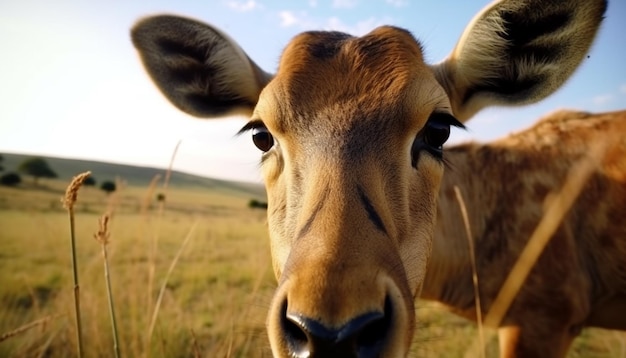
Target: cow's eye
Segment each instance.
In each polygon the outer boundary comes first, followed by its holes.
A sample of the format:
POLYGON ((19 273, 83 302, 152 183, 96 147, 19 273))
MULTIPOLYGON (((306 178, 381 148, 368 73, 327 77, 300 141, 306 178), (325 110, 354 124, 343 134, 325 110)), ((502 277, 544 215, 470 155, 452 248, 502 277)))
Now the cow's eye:
POLYGON ((252 129, 252 139, 256 147, 262 151, 265 152, 269 151, 274 145, 274 140, 271 134, 265 126, 260 126, 252 129))
POLYGON ((447 141, 450 135, 450 124, 440 122, 436 121, 429 121, 426 126, 424 130, 424 138, 425 144, 429 146, 435 150, 441 151, 444 143, 447 141))
POLYGON ((416 167, 422 152, 425 151, 434 157, 439 160, 443 160, 443 146, 448 139, 449 139, 451 126, 454 126, 464 128, 464 126, 450 114, 435 112, 429 118, 425 126, 416 136, 411 148, 411 156, 412 166, 416 167))

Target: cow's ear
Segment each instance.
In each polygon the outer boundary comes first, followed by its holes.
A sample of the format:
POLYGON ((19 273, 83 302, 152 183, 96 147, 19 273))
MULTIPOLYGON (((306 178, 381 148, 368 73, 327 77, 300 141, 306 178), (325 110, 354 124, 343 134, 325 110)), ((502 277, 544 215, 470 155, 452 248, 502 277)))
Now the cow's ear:
POLYGON ((448 93, 456 117, 464 122, 482 108, 493 105, 521 105, 537 102, 555 91, 567 80, 585 57, 595 37, 607 7, 606 0, 575 0, 561 1, 526 0, 522 1, 496 1, 476 16, 468 26, 450 56, 443 62, 432 67, 437 79, 448 93))
POLYGON ((131 29, 132 42, 138 51, 144 66, 150 76, 160 90, 176 107, 189 114, 199 117, 216 117, 234 114, 250 115, 256 105, 260 93, 272 76, 258 67, 232 39, 214 27, 191 19, 168 15, 144 18, 131 29))

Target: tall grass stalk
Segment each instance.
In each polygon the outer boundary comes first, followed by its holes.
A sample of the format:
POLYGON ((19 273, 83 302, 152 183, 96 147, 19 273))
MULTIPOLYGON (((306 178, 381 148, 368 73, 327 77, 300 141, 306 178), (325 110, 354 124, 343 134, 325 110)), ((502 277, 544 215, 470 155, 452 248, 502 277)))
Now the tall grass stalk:
MULTIPOLYGON (((459 204, 468 241, 469 252, 472 269, 472 278, 473 282, 477 321, 479 342, 482 349, 480 349, 480 357, 483 358, 487 355, 485 351, 486 348, 484 330, 482 319, 482 313, 480 299, 478 276, 476 263, 475 252, 467 210, 462 194, 459 187, 455 185, 454 188, 456 198, 459 204)), ((474 351, 468 351, 465 356, 469 358, 469 355, 474 356, 474 351)))
POLYGON ((99 230, 94 234, 94 238, 100 243, 102 251, 104 264, 104 274, 105 278, 107 295, 113 338, 115 357, 120 358, 120 349, 119 344, 117 324, 115 312, 113 296, 110 279, 110 274, 107 249, 107 245, 109 241, 110 233, 108 229, 108 225, 110 218, 110 214, 104 214, 99 220, 99 230))
POLYGON ((148 341, 146 349, 148 356, 150 356, 151 344, 153 334, 157 319, 160 309, 162 300, 170 277, 182 254, 190 241, 197 226, 199 222, 199 219, 195 219, 197 220, 193 223, 174 258, 171 263, 165 276, 160 289, 151 319, 148 331, 148 341))
POLYGON ((75 318, 77 346, 77 357, 83 357, 82 331, 80 308, 80 289, 78 275, 78 268, 76 254, 75 224, 74 205, 77 199, 78 190, 82 185, 86 178, 90 176, 91 172, 87 171, 74 177, 71 182, 67 187, 65 196, 62 200, 65 209, 67 209, 70 223, 70 235, 73 277, 73 283, 75 318))
POLYGON ((50 315, 21 326, 11 331, 4 333, 0 335, 0 343, 8 339, 18 335, 31 329, 38 326, 44 326, 50 321, 55 318, 62 316, 60 315, 50 315))
MULTIPOLYGON (((158 237, 165 208, 165 202, 167 199, 167 190, 175 158, 181 143, 180 139, 174 148, 165 176, 163 183, 163 193, 165 196, 166 200, 160 200, 158 203, 158 209, 157 220, 152 237, 148 273, 148 287, 147 291, 148 295, 148 316, 152 307, 152 294, 154 283, 154 279, 156 268, 156 258, 158 250, 158 237)), ((153 178, 153 183, 156 185, 158 178, 153 178)), ((151 331, 148 337, 149 342, 151 339, 151 331)))
MULTIPOLYGON (((150 233, 151 240, 149 242, 148 278, 147 288, 146 293, 147 291, 147 317, 149 317, 151 313, 153 305, 153 284, 156 267, 156 249, 159 229, 157 229, 150 233)), ((144 222, 148 222, 148 209, 153 198, 154 191, 162 175, 158 174, 152 178, 142 204, 142 217, 144 218, 144 222)), ((159 213, 157 225, 158 226, 161 218, 160 214, 162 209, 162 202, 159 202, 159 213)), ((143 238, 143 233, 139 236, 143 238)))

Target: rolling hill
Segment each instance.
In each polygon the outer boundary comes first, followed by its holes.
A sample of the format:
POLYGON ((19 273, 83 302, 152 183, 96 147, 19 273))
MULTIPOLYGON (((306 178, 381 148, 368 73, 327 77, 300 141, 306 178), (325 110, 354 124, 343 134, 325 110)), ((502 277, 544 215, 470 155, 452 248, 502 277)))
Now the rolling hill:
MULTIPOLYGON (((167 170, 156 168, 135 166, 102 162, 42 156, 36 156, 46 160, 50 166, 58 175, 61 180, 69 180, 75 175, 89 170, 98 183, 109 180, 113 181, 117 176, 132 186, 147 186, 156 175, 160 175, 163 179, 167 170)), ((170 177, 169 185, 175 187, 197 187, 235 194, 265 198, 265 192, 262 185, 253 183, 236 182, 203 177, 181 172, 173 171, 170 177)), ((11 153, 1 153, 4 159, 1 164, 4 168, 4 172, 17 171, 17 167, 26 159, 34 157, 34 155, 27 155, 11 153)))

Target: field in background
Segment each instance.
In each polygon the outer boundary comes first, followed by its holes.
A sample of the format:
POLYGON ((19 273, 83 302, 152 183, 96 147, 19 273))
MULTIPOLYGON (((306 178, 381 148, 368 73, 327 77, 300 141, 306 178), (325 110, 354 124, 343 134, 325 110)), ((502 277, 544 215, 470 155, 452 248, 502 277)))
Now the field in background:
MULTIPOLYGON (((164 209, 161 215, 156 197, 163 189, 151 189, 140 181, 128 179, 131 184, 111 196, 94 187, 81 188, 76 206, 77 244, 85 357, 113 357, 113 347, 100 246, 92 237, 98 228, 97 219, 110 207, 113 211, 109 254, 122 357, 270 357, 264 325, 265 316, 275 285, 270 261, 264 211, 247 207, 251 199, 265 200, 253 187, 207 185, 179 182, 167 189, 164 209), (149 344, 147 334, 156 299, 169 267, 188 234, 190 239, 168 281, 153 337, 149 344)), ((67 213, 62 209, 60 199, 69 180, 44 180, 40 187, 33 187, 27 182, 19 188, 0 187, 0 335, 46 317, 45 322, 0 342, 0 357, 75 357, 75 333, 73 307, 71 262, 67 213)), ((434 303, 419 302, 417 310, 419 324, 413 347, 415 357, 462 357, 477 335, 474 324, 449 314, 434 303)), ((626 357, 626 333, 589 329, 575 343, 569 357, 626 357)), ((496 357, 497 342, 491 341, 487 352, 490 357, 496 357)))

